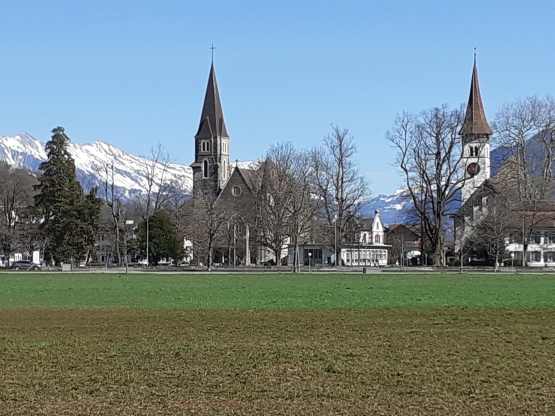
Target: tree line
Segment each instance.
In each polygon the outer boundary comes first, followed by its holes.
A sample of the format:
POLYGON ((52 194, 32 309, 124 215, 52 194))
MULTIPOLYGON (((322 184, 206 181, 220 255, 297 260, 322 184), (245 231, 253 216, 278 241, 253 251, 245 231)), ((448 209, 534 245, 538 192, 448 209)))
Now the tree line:
POLYGON ((273 145, 262 159, 261 168, 253 172, 251 193, 245 198, 223 198, 201 195, 191 198, 183 189, 183 184, 172 182, 166 173, 172 157, 160 146, 154 147, 141 168, 144 191, 134 197, 125 194, 116 182, 117 159, 98 168, 99 183, 85 190, 77 179, 75 163, 68 150, 70 139, 62 127, 54 128, 50 142, 46 143, 47 160, 41 164, 38 173, 1 164, 0 194, 3 213, 0 225, 1 250, 6 254, 39 250, 47 264, 97 262, 101 253, 105 261, 122 264, 128 260, 144 260, 150 264, 157 264, 161 259, 189 257, 191 247, 184 247, 184 240, 192 241, 196 260, 210 266, 216 259, 233 264, 243 263, 249 258, 254 262, 260 260, 260 249, 270 253, 274 264, 281 260, 282 249, 288 242, 296 247, 296 266, 299 267, 299 246, 309 242, 323 242, 339 250, 354 238, 349 225, 351 219, 359 217, 369 194, 367 183, 354 160, 357 151, 354 139, 347 130, 332 125, 332 132, 322 140, 322 144, 311 149, 296 149, 290 141, 273 145))
MULTIPOLYGON (((463 252, 482 249, 497 259, 503 255, 507 239, 516 232, 521 232, 523 212, 530 217, 525 223, 521 240, 526 246, 545 218, 547 201, 552 201, 554 196, 553 165, 555 158, 555 101, 550 97, 529 96, 503 105, 495 114, 492 125, 493 133, 491 143, 499 147, 505 158, 510 158, 504 172, 511 172, 509 176, 497 178, 499 183, 488 190, 492 205, 487 214, 467 227, 474 229, 473 233, 464 235, 463 252)), ((464 107, 450 109, 447 104, 415 114, 405 112, 397 116, 392 127, 386 134, 386 138, 397 152, 395 163, 401 170, 409 197, 414 204, 414 222, 420 224, 423 243, 422 251, 432 254, 436 264, 443 264, 446 249, 445 239, 456 213, 461 200, 461 189, 467 179, 463 170, 463 149, 462 138, 458 134, 463 123, 464 107)), ((464 218, 454 218, 460 223, 464 218)), ((550 206, 549 210, 553 213, 554 207, 550 206)))

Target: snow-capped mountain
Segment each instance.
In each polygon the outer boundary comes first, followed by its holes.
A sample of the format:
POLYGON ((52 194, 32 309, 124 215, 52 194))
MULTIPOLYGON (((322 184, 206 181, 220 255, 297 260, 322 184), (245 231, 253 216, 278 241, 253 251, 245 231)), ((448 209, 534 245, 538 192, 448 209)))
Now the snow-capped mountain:
POLYGON ((376 210, 380 212, 381 221, 386 225, 417 222, 417 217, 413 208, 413 204, 408 193, 405 189, 400 189, 395 191, 392 195, 385 195, 381 194, 370 198, 363 211, 363 215, 367 217, 373 217, 376 210))
MULTIPOLYGON (((108 168, 109 182, 113 180, 119 193, 125 198, 143 192, 146 187, 145 172, 150 163, 147 159, 129 154, 105 142, 95 142, 90 144, 80 145, 69 142, 68 149, 75 161, 78 178, 86 189, 105 182, 108 168)), ((46 160, 45 144, 24 132, 12 137, 0 136, 0 159, 13 166, 24 167, 37 171, 40 163, 46 160)), ((169 164, 164 176, 173 183, 177 184, 185 193, 192 193, 192 171, 190 167, 177 164, 169 164)))
MULTIPOLYGON (((150 161, 144 158, 132 155, 104 142, 95 142, 90 144, 80 145, 69 143, 69 150, 75 161, 78 178, 86 189, 101 184, 105 179, 107 166, 111 175, 113 165, 114 182, 117 186, 117 192, 121 195, 128 198, 136 194, 143 192, 146 187, 145 169, 150 161)), ((46 160, 45 143, 41 142, 30 135, 24 132, 12 137, 0 136, 0 159, 14 166, 38 170, 40 163, 46 160)), ((400 223, 411 223, 417 221, 412 202, 406 190, 397 190, 391 195, 378 195, 370 199, 363 212, 364 216, 373 217, 375 210, 379 210, 382 221, 385 225, 400 223)), ((168 179, 179 186, 187 194, 192 194, 192 169, 188 166, 176 164, 169 164, 166 174, 168 179)), ((495 175, 510 153, 507 149, 500 147, 491 151, 491 159, 492 175, 495 175)), ((238 163, 241 168, 255 168, 260 163, 257 161, 238 163)), ((459 208, 453 205, 453 209, 459 208)))

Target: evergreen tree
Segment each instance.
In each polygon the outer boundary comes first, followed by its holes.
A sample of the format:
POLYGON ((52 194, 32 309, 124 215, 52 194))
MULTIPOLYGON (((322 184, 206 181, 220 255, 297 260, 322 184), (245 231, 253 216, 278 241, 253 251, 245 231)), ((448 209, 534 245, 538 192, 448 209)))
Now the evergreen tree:
MULTIPOLYGON (((172 258, 177 262, 179 258, 183 256, 183 239, 177 234, 177 226, 171 219, 168 213, 162 211, 158 211, 149 217, 149 244, 148 246, 150 263, 157 265, 162 258, 172 258)), ((138 225, 138 231, 139 243, 142 251, 146 256, 146 240, 147 236, 146 227, 146 219, 138 225)))
POLYGON ((86 198, 81 184, 77 181, 75 163, 67 148, 70 138, 66 135, 63 127, 57 127, 52 131, 53 137, 46 145, 48 160, 40 164, 39 169, 43 172, 38 185, 36 185, 35 207, 43 219, 41 230, 48 242, 45 251, 45 259, 52 260, 58 263, 63 261, 73 263, 84 255, 89 247, 93 244, 98 225, 100 212, 100 202, 96 196, 95 188, 86 198))

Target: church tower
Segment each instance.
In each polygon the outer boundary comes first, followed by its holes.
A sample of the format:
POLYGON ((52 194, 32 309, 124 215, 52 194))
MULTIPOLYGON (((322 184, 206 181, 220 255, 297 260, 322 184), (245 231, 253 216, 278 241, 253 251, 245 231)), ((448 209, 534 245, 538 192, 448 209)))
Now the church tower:
POLYGON ((212 62, 198 130, 195 136, 195 161, 191 166, 193 170, 193 196, 200 191, 207 195, 217 196, 224 187, 230 175, 229 154, 229 145, 230 139, 226 128, 217 84, 213 61, 212 62))
POLYGON ((471 82, 470 93, 463 124, 459 132, 462 137, 463 153, 462 159, 463 173, 465 179, 462 189, 462 203, 465 203, 479 186, 486 180, 490 178, 490 138, 492 131, 487 121, 480 93, 475 55, 471 82))

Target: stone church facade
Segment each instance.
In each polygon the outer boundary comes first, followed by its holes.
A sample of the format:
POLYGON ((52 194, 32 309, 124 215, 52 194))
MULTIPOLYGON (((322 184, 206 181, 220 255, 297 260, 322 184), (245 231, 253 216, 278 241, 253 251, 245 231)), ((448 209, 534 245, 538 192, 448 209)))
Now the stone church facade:
POLYGON ((231 140, 226 127, 213 61, 211 66, 198 129, 194 137, 195 143, 195 161, 191 165, 193 172, 193 198, 201 196, 215 201, 215 203, 225 205, 232 208, 228 212, 230 227, 233 227, 229 250, 222 250, 214 256, 215 262, 220 263, 251 265, 251 263, 263 263, 274 257, 270 251, 256 245, 256 239, 251 230, 255 222, 256 198, 262 187, 271 161, 266 161, 252 164, 249 168, 240 167, 237 161, 233 168, 230 159, 230 148, 231 140))

